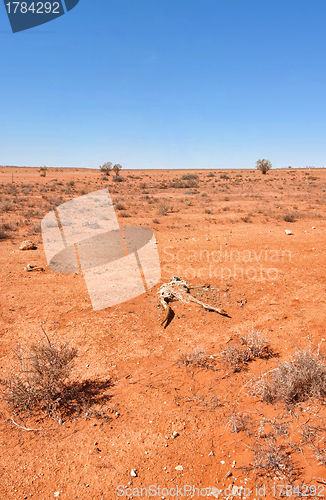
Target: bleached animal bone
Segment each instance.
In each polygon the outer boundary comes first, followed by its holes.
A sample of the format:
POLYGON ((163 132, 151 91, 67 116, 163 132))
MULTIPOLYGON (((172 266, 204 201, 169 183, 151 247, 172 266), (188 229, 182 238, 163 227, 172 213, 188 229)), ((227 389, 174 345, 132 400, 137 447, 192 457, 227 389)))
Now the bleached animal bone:
POLYGON ((166 326, 172 309, 168 303, 175 299, 183 303, 187 303, 194 302, 208 310, 217 312, 222 315, 228 316, 227 312, 220 308, 217 308, 208 304, 203 303, 194 297, 190 294, 190 288, 186 282, 186 281, 176 276, 174 276, 169 283, 166 283, 161 286, 158 292, 160 305, 161 304, 166 312, 164 317, 160 324, 166 326))

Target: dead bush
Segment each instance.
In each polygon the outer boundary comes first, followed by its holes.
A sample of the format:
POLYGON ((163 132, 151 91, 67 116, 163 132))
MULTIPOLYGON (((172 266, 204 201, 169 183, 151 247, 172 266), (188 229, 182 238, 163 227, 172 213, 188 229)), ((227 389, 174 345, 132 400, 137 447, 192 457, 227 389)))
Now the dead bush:
POLYGON ((120 211, 121 210, 126 210, 126 208, 122 202, 117 201, 117 202, 114 203, 114 205, 115 209, 120 211))
POLYGON ((189 174, 191 173, 182 175, 181 179, 184 180, 194 180, 198 179, 198 175, 196 174, 189 174))
POLYGON ((5 239, 9 237, 10 236, 10 232, 13 232, 18 230, 18 228, 16 224, 12 222, 5 222, 1 221, 0 224, 0 239, 5 239))
POLYGON ((250 437, 253 424, 252 419, 250 416, 242 412, 236 412, 238 413, 233 412, 227 424, 227 427, 231 429, 229 430, 233 433, 246 432, 246 433, 250 437))
POLYGON ((241 335, 239 332, 238 336, 243 345, 247 347, 249 351, 252 358, 266 358, 271 356, 271 351, 269 346, 267 340, 261 332, 253 329, 246 335, 241 335))
POLYGON ((198 186, 198 182, 195 180, 186 180, 186 181, 179 179, 169 182, 168 187, 173 188, 183 189, 186 188, 197 188, 198 186))
POLYGON ((247 470, 253 470, 257 476, 261 476, 270 477, 274 479, 275 477, 291 479, 295 479, 299 472, 291 456, 290 446, 285 444, 278 445, 275 439, 269 439, 267 443, 261 444, 260 442, 256 441, 252 448, 253 458, 253 462, 247 467, 243 467, 247 470))
POLYGON ((34 343, 28 348, 23 348, 19 345, 15 353, 18 364, 18 370, 12 373, 8 379, 2 382, 5 387, 5 399, 15 412, 23 412, 32 411, 36 409, 42 410, 50 414, 54 414, 62 404, 62 398, 67 389, 67 381, 72 371, 74 360, 77 355, 77 350, 71 347, 68 342, 58 345, 53 342, 42 327, 44 337, 38 343, 34 343))
POLYGON ((297 217, 295 213, 288 213, 283 216, 283 220, 286 222, 288 222, 292 223, 296 221, 297 217))
POLYGON ((239 372, 246 364, 251 359, 249 350, 238 345, 233 346, 229 346, 221 353, 224 359, 231 368, 232 368, 233 372, 239 372))
POLYGON ((204 368, 208 369, 209 368, 214 368, 214 357, 209 355, 204 351, 196 348, 193 353, 181 354, 177 362, 183 364, 188 367, 204 368))
POLYGON ((0 239, 5 239, 9 237, 9 236, 6 230, 5 231, 5 227, 4 224, 0 224, 0 239))
POLYGON ((10 201, 4 201, 0 203, 0 213, 2 212, 6 212, 14 210, 14 203, 10 201))
POLYGON ((15 352, 17 365, 10 375, 7 380, 1 380, 2 392, 2 397, 8 405, 13 415, 23 416, 44 414, 56 418, 79 416, 95 404, 105 402, 110 397, 104 393, 110 385, 110 381, 101 382, 97 380, 75 381, 70 378, 78 352, 69 342, 53 342, 53 334, 50 338, 41 325, 43 335, 40 341, 24 347, 19 346, 15 352))
POLYGON ((39 224, 33 224, 29 229, 28 234, 31 235, 35 235, 41 233, 41 225, 39 224))
POLYGON ((281 401, 289 405, 304 401, 310 397, 314 397, 322 400, 326 394, 326 370, 325 365, 319 356, 308 350, 303 351, 298 351, 293 359, 287 362, 281 363, 276 369, 269 373, 265 374, 257 380, 252 382, 250 392, 258 397, 263 401, 270 403, 281 401))

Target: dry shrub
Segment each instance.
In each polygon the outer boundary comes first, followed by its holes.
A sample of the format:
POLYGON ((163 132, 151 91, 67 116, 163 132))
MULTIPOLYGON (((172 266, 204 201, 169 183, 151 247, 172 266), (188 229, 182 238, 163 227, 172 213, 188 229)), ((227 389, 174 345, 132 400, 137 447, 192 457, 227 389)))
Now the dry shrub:
POLYGON ((113 181, 118 183, 123 182, 124 182, 125 179, 122 176, 116 175, 113 177, 113 181))
POLYGON ((198 175, 196 174, 189 174, 191 173, 182 175, 181 179, 184 180, 194 180, 198 179, 198 175))
POLYGON ((78 352, 69 342, 53 342, 53 334, 50 338, 41 325, 43 335, 40 341, 23 348, 19 346, 15 353, 18 366, 6 380, 0 380, 3 388, 2 397, 8 405, 13 414, 23 416, 44 414, 61 420, 63 416, 70 417, 80 415, 85 408, 90 408, 93 404, 103 402, 110 397, 102 394, 110 385, 110 381, 102 382, 97 380, 75 381, 71 380, 71 375, 78 352))
POLYGON ((319 425, 315 426, 303 424, 303 429, 301 432, 303 439, 304 444, 311 450, 312 450, 313 454, 319 465, 326 466, 326 460, 325 437, 325 431, 326 431, 325 427, 320 427, 319 425))
POLYGON ((54 206, 58 206, 64 201, 62 200, 64 199, 55 197, 51 197, 47 200, 52 206, 56 207, 54 206))
POLYGON ((10 232, 13 232, 18 230, 18 228, 16 224, 12 222, 5 222, 1 221, 0 224, 0 239, 5 239, 9 237, 10 236, 10 232))
POLYGON ((117 202, 114 203, 114 207, 115 209, 120 211, 121 210, 126 210, 126 208, 122 202, 117 201, 117 202))
POLYGON ((251 359, 250 354, 248 349, 245 349, 238 345, 234 346, 229 346, 221 353, 224 359, 231 368, 232 368, 233 372, 239 372, 246 364, 251 359))
POLYGON ((241 217, 241 220, 246 223, 251 223, 252 221, 250 217, 251 216, 243 216, 245 217, 241 217))
POLYGON ((14 203, 10 201, 4 201, 0 203, 0 212, 5 212, 14 210, 14 203))
POLYGON ((197 188, 198 186, 198 182, 195 180, 187 180, 185 181, 183 180, 178 179, 170 182, 169 181, 168 187, 173 188, 177 188, 181 189, 188 188, 197 188))
POLYGON ((41 233, 41 228, 40 224, 33 224, 29 229, 28 234, 31 235, 35 235, 41 233))
POLYGON ((265 374, 259 379, 252 382, 250 392, 259 397, 263 401, 270 403, 282 401, 288 405, 304 401, 310 397, 314 397, 322 400, 326 394, 326 370, 325 365, 319 356, 308 350, 304 351, 298 351, 293 359, 287 362, 281 363, 276 369, 269 373, 265 374))
POLYGON ((71 373, 75 359, 77 355, 77 350, 69 346, 69 343, 64 343, 59 345, 55 344, 43 330, 45 338, 27 348, 18 347, 15 354, 19 367, 18 371, 11 374, 8 380, 1 382, 6 386, 5 399, 16 413, 17 412, 39 409, 51 414, 55 413, 62 402, 62 398, 67 389, 67 380, 71 373))
POLYGON ((246 414, 242 412, 238 412, 238 413, 233 412, 227 424, 227 427, 229 427, 231 432, 233 433, 246 432, 248 436, 250 436, 253 424, 251 416, 246 414))
POLYGON ((186 354, 181 354, 178 360, 178 363, 185 364, 183 365, 199 368, 214 368, 214 357, 207 355, 206 351, 201 350, 196 348, 194 352, 186 354))
POLYGON ((288 222, 292 223, 296 221, 297 217, 298 216, 294 213, 288 213, 283 216, 283 220, 286 222, 288 222))
POLYGON ((158 206, 158 214, 161 215, 166 216, 168 212, 173 210, 173 204, 172 204, 167 200, 165 199, 161 201, 160 202, 158 206))
POLYGON ((265 337, 258 331, 253 330, 244 336, 238 333, 239 341, 242 342, 237 344, 228 346, 222 353, 224 359, 234 372, 239 372, 248 362, 253 360, 256 358, 263 358, 265 359, 271 357, 273 353, 269 346, 265 337))
POLYGON ((248 470, 253 470, 257 476, 264 476, 273 478, 277 477, 281 478, 294 479, 298 474, 298 470, 295 466, 289 449, 289 445, 284 444, 278 445, 277 444, 275 439, 269 439, 266 443, 262 444, 256 440, 252 448, 253 458, 253 463, 244 468, 248 470))
POLYGON ((8 238, 9 235, 8 234, 5 228, 5 225, 4 224, 0 224, 0 239, 4 239, 8 238))
POLYGON ((239 333, 238 336, 242 343, 249 351, 252 358, 267 358, 271 356, 271 351, 266 339, 263 334, 259 331, 252 329, 248 334, 244 336, 239 333))

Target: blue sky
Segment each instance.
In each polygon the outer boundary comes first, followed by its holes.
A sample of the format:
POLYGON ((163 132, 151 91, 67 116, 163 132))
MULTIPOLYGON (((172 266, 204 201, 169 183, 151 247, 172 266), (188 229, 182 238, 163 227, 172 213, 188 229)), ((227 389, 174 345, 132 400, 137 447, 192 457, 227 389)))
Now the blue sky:
POLYGON ((326 166, 326 1, 319 0, 80 0, 79 4, 67 14, 42 26, 15 34, 11 32, 4 5, 0 5, 0 69, 0 164, 7 165, 97 167, 107 161, 120 164, 126 168, 253 168, 258 158, 269 158, 274 167, 326 166))

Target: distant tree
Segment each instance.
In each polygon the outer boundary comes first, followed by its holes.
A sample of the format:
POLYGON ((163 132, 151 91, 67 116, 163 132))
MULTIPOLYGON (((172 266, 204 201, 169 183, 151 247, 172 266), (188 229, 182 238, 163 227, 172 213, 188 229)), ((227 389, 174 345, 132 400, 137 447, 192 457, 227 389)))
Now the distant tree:
POLYGON ((272 165, 270 161, 265 159, 259 159, 256 163, 256 168, 262 172, 262 174, 266 174, 272 167, 272 165))
POLYGON ((47 168, 45 165, 44 167, 40 167, 39 172, 40 172, 40 176, 45 177, 46 175, 47 168))
POLYGON ((119 173, 122 168, 123 167, 119 164, 115 164, 112 169, 115 172, 116 176, 119 176, 119 173))
POLYGON ((112 169, 112 162, 107 162, 103 164, 103 165, 99 167, 101 172, 105 175, 109 176, 112 169))

